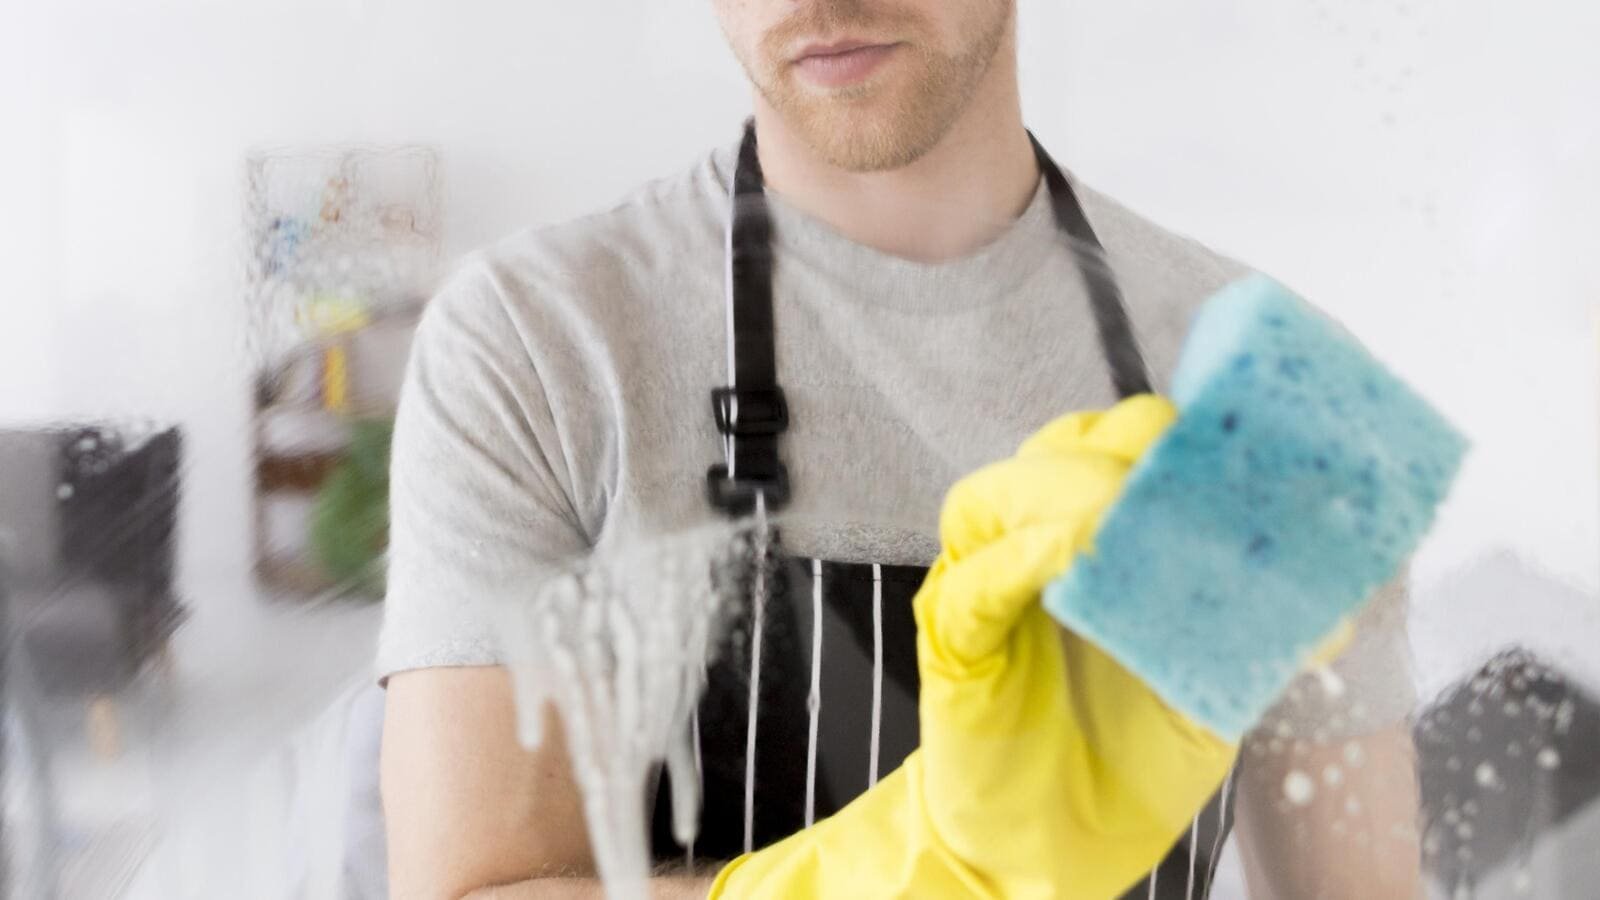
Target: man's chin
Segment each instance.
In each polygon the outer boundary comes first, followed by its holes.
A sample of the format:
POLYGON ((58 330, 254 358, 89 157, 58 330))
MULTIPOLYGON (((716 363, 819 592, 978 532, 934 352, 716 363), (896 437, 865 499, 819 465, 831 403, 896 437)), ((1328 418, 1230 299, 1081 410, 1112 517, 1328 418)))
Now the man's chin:
POLYGON ((865 116, 833 115, 812 120, 799 130, 801 137, 821 159, 833 166, 847 171, 864 173, 894 170, 911 164, 928 151, 932 142, 923 140, 911 129, 896 128, 882 120, 865 116))
POLYGON ((926 152, 936 140, 928 140, 927 128, 907 119, 905 110, 873 96, 832 96, 825 100, 790 105, 778 110, 789 129, 821 160, 834 167, 854 172, 886 171, 909 165, 926 152))

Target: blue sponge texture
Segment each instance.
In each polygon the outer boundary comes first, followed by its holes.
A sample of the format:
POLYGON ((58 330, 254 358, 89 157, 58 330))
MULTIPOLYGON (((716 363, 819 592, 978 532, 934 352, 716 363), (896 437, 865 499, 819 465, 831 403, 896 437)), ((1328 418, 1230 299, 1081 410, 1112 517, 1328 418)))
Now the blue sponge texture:
POLYGON ((1269 278, 1253 275, 1222 290, 1201 309, 1186 343, 1171 392, 1181 416, 1131 472, 1123 493, 1100 524, 1093 553, 1083 556, 1045 592, 1045 606, 1063 624, 1094 642, 1149 684, 1169 705, 1224 737, 1236 740, 1258 720, 1323 640, 1399 569, 1425 535, 1467 449, 1465 440, 1429 405, 1378 363, 1348 332, 1269 278))

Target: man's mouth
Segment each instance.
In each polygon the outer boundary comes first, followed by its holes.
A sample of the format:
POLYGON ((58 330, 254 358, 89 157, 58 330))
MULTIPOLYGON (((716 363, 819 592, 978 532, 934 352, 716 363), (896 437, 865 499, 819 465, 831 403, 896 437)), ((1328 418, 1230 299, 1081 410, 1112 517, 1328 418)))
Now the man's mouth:
POLYGON ((792 63, 807 80, 821 87, 833 88, 849 86, 864 81, 897 51, 899 43, 876 43, 858 40, 840 40, 824 43, 814 43, 803 48, 792 63))

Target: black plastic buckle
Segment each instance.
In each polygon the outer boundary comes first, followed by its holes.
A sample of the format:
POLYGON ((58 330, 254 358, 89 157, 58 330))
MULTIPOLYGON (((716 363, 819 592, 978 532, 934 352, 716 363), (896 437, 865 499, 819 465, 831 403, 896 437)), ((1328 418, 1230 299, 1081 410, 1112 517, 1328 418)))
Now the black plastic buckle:
POLYGON ((787 504, 790 497, 790 484, 786 467, 780 461, 775 472, 768 476, 756 477, 729 477, 726 464, 714 464, 707 471, 707 488, 709 500, 713 506, 732 515, 746 515, 754 512, 757 495, 765 495, 766 510, 774 511, 787 504))
POLYGON ((787 404, 781 387, 758 389, 742 389, 735 387, 716 388, 712 392, 712 404, 717 427, 720 433, 737 437, 776 435, 785 431, 789 423, 787 404))

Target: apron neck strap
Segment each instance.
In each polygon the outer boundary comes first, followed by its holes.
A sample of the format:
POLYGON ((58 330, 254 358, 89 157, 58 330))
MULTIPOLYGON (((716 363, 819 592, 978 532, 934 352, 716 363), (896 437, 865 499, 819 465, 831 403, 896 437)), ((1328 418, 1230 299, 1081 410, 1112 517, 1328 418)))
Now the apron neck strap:
POLYGON ((1085 284, 1103 355, 1108 367, 1113 386, 1119 399, 1152 392, 1152 383, 1142 354, 1135 338, 1121 292, 1109 264, 1109 259, 1064 173, 1030 131, 1029 138, 1050 196, 1053 213, 1059 229, 1067 235, 1080 274, 1085 284))
POLYGON ((788 426, 787 402, 776 377, 775 338, 773 319, 771 227, 752 118, 746 124, 730 191, 730 212, 727 220, 725 285, 729 385, 712 390, 713 416, 724 443, 725 463, 713 465, 707 473, 708 496, 712 505, 732 515, 749 514, 760 496, 770 511, 785 505, 789 496, 788 472, 778 456, 777 439, 788 426))
MULTIPOLYGON (((731 515, 749 514, 761 496, 768 511, 783 507, 790 495, 789 475, 778 454, 778 437, 789 427, 787 401, 777 381, 772 283, 773 268, 772 233, 753 119, 746 122, 730 190, 730 211, 727 219, 725 285, 729 384, 711 391, 713 416, 724 443, 725 462, 711 466, 707 474, 708 497, 713 506, 731 515)), ((1151 381, 1116 282, 1103 249, 1065 175, 1030 132, 1029 138, 1048 190, 1057 227, 1065 234, 1088 293, 1101 347, 1117 395, 1122 398, 1151 391, 1151 381)))

